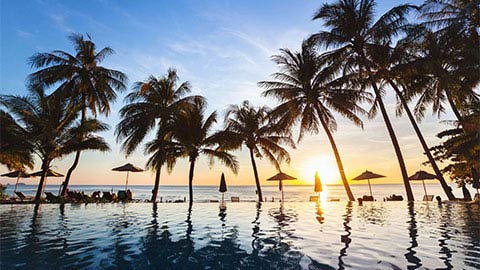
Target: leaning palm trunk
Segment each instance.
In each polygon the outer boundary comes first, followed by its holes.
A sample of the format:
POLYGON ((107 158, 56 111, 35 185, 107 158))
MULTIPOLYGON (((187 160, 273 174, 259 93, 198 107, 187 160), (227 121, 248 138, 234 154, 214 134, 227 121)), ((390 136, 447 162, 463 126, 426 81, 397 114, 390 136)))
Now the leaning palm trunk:
MULTIPOLYGON (((346 191, 349 201, 355 201, 355 199, 351 190, 345 174, 342 162, 335 142, 333 136, 328 128, 327 124, 321 116, 320 120, 323 127, 326 133, 330 143, 335 156, 337 165, 343 184, 344 187, 346 191)), ((317 106, 317 110, 320 111, 318 107, 317 106)))
POLYGON ((448 101, 450 105, 452 110, 457 118, 457 119, 461 126, 462 125, 464 121, 462 116, 459 111, 448 90, 446 91, 445 91, 447 98, 448 101))
POLYGON ((161 170, 161 166, 159 166, 156 171, 154 187, 152 191, 152 195, 151 200, 154 204, 155 203, 157 199, 157 195, 158 193, 160 180, 161 170))
POLYGON ((406 190, 407 200, 410 201, 414 201, 414 198, 408 177, 406 167, 401 151, 399 144, 392 125, 389 119, 385 106, 381 97, 380 92, 375 83, 371 83, 373 88, 376 96, 376 102, 378 102, 383 118, 385 123, 395 151, 399 164, 404 184, 406 190))
POLYGON ((250 147, 249 149, 250 151, 250 156, 254 173, 255 180, 257 192, 259 202, 263 202, 263 197, 260 184, 258 173, 253 151, 250 147))
POLYGON ((189 181, 189 206, 191 207, 193 204, 193 180, 194 172, 195 162, 195 158, 191 158, 190 161, 189 181))
MULTIPOLYGON (((76 168, 79 162, 81 152, 80 150, 76 152, 76 153, 74 161, 72 165, 67 172, 65 179, 62 186, 62 190, 60 196, 65 196, 67 192, 68 186, 71 176, 73 172, 76 168)), ((82 109, 82 115, 81 122, 82 126, 85 122, 86 120, 86 108, 82 109)))
POLYGON ((38 186, 35 198, 35 204, 39 204, 41 199, 41 196, 43 192, 44 185, 50 162, 43 162, 42 165, 42 174, 40 179, 39 186, 38 186))
POLYGON ((389 83, 392 87, 396 93, 401 102, 412 125, 421 144, 423 148, 424 152, 427 156, 430 163, 441 185, 449 200, 454 200, 455 197, 450 188, 446 182, 431 153, 427 144, 417 124, 413 115, 410 110, 406 101, 401 93, 399 89, 393 81, 389 80, 389 83))

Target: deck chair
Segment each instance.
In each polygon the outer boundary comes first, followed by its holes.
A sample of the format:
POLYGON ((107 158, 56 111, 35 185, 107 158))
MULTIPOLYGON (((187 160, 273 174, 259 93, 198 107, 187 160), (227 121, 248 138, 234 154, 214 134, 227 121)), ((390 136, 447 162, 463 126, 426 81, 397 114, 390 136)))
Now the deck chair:
POLYGON ((424 201, 433 201, 433 199, 434 195, 424 195, 423 200, 424 201))
POLYGON ((20 198, 21 202, 22 201, 26 199, 26 196, 21 192, 18 191, 14 193, 20 198))
POLYGON ((231 197, 231 202, 240 202, 240 198, 238 197, 231 197))
POLYGON ((122 191, 118 191, 118 195, 117 195, 119 200, 122 201, 127 201, 128 199, 127 192, 125 191, 120 190, 122 191))
POLYGON ((319 196, 310 196, 309 198, 309 202, 318 202, 319 200, 319 196))
POLYGON ((60 198, 62 197, 54 195, 52 192, 45 192, 46 198, 47 201, 52 202, 60 202, 60 198))

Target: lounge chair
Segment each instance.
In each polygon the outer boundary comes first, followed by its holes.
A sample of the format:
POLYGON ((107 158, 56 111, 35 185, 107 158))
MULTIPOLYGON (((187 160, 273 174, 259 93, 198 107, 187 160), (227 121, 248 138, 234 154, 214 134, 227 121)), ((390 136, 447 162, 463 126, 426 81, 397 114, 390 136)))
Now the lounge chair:
POLYGON ((46 198, 47 201, 52 202, 60 202, 62 201, 62 197, 61 196, 57 196, 50 192, 45 192, 46 198))
POLYGON ((365 195, 362 197, 362 201, 374 201, 374 197, 373 196, 369 196, 365 195))
POLYGON ((27 197, 21 192, 18 191, 14 193, 19 197, 21 201, 24 201, 27 197))
POLYGON ((121 201, 127 201, 128 199, 127 192, 125 191, 120 190, 119 192, 118 190, 118 199, 121 201))
POLYGON ((220 200, 211 199, 210 202, 213 203, 218 203, 219 201, 220 200))
POLYGON ((309 202, 318 202, 319 200, 319 196, 310 196, 309 198, 309 202))
POLYGON ((338 202, 341 200, 338 198, 331 198, 327 201, 332 202, 338 202))
POLYGON ((240 202, 240 198, 238 197, 231 197, 231 202, 240 202))
POLYGON ((109 192, 103 192, 103 194, 102 198, 107 201, 113 201, 114 199, 114 193, 113 195, 109 192))
POLYGON ((433 201, 433 199, 434 195, 424 195, 423 200, 424 201, 433 201))

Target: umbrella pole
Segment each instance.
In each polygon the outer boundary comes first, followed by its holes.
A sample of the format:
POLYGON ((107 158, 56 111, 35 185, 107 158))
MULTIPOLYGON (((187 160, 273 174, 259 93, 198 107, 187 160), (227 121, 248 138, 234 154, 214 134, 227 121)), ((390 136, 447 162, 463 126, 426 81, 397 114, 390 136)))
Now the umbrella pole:
POLYGON ((282 189, 281 187, 282 195, 282 204, 284 201, 284 197, 283 184, 281 179, 280 182, 282 189))
POLYGON ((371 196, 373 197, 371 186, 370 181, 370 179, 367 179, 369 187, 370 195, 371 196))
POLYGON ((14 195, 17 190, 18 183, 19 181, 20 175, 17 176, 16 184, 14 190, 14 195))
POLYGON ((423 187, 424 189, 425 195, 427 195, 427 192, 424 180, 422 180, 423 187))
POLYGON ((127 191, 128 184, 129 172, 128 170, 127 173, 126 180, 125 191, 127 191))
POLYGON ((224 192, 222 192, 222 206, 224 203, 224 192))

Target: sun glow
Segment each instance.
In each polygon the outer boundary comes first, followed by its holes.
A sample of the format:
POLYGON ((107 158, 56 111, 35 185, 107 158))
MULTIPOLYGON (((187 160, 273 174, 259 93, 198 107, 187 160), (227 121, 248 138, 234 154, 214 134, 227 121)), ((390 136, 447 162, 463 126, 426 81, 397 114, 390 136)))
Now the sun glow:
POLYGON ((310 159, 305 162, 301 169, 300 174, 301 180, 307 184, 314 184, 314 175, 317 170, 323 185, 328 184, 334 184, 339 183, 339 179, 340 179, 337 166, 335 161, 332 157, 324 156, 315 157, 310 159))

